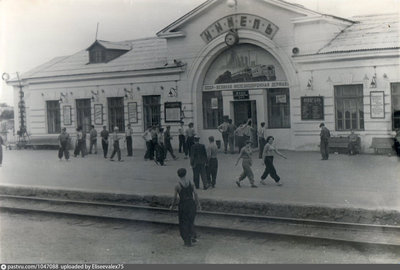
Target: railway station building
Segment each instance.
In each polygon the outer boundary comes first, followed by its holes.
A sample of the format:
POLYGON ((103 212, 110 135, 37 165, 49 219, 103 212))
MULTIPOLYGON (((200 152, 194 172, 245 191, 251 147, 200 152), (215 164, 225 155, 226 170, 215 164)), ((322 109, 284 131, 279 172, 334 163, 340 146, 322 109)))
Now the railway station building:
MULTIPOLYGON (((161 30, 153 38, 119 41, 97 40, 73 55, 58 57, 26 73, 21 75, 25 111, 24 120, 31 138, 56 138, 64 126, 72 136, 79 125, 87 130, 93 124, 99 132, 105 124, 110 130, 117 126, 122 133, 128 123, 133 127, 133 148, 144 148, 143 131, 153 125, 171 126, 172 133, 176 134, 181 120, 187 124, 192 121, 203 143, 210 134, 221 140, 218 128, 226 115, 237 125, 250 118, 257 129, 262 121, 266 123, 268 135, 274 136, 278 148, 294 150, 318 150, 321 121, 331 130, 331 136, 348 136, 352 130, 361 137, 362 152, 371 152, 371 139, 392 137, 400 126, 400 65, 399 14, 380 14, 345 18, 324 14, 281 0, 209 0, 161 30)), ((18 80, 14 79, 7 82, 15 88, 15 127, 20 125, 18 106, 20 99, 18 80)))

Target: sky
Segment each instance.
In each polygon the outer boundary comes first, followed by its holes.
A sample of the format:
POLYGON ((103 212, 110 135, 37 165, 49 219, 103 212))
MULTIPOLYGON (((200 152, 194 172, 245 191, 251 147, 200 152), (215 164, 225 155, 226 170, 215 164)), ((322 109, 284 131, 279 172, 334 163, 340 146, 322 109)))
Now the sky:
MULTIPOLYGON (((193 9, 206 0, 0 0, 0 74, 7 72, 12 77, 16 77, 16 72, 23 73, 56 57, 73 54, 90 46, 95 41, 97 23, 99 22, 98 39, 117 41, 150 37, 154 37, 156 33, 193 9)), ((310 9, 324 13, 346 18, 357 15, 384 13, 400 13, 400 0, 286 0, 287 2, 298 3, 310 9)), ((1 81, 0 86, 0 103, 4 102, 13 105, 12 88, 1 81)))

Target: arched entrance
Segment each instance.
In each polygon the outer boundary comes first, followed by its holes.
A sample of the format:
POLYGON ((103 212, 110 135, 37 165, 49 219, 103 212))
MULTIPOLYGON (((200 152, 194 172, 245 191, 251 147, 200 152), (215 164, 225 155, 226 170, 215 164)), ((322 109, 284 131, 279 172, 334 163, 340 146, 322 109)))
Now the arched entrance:
POLYGON ((189 71, 189 79, 192 84, 192 98, 194 106, 194 120, 202 137, 219 134, 216 130, 218 124, 222 122, 223 117, 227 116, 233 120, 236 125, 250 118, 257 127, 262 122, 266 122, 271 131, 271 135, 280 137, 285 143, 285 148, 291 148, 292 135, 291 128, 291 102, 290 92, 297 88, 297 77, 290 58, 272 41, 251 31, 244 30, 239 31, 240 43, 230 48, 224 42, 223 37, 218 37, 207 45, 200 53, 201 57, 196 58, 189 71))

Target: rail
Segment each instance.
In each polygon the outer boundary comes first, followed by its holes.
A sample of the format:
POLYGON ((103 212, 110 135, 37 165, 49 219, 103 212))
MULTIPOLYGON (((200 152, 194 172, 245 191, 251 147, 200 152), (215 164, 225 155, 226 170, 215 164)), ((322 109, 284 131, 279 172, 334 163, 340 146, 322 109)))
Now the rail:
MULTIPOLYGON (((240 233, 248 233, 260 235, 276 235, 280 236, 335 241, 376 245, 393 246, 400 249, 400 226, 351 223, 324 221, 305 219, 287 218, 253 215, 200 211, 196 218, 196 227, 201 229, 240 233)), ((176 213, 165 208, 123 204, 55 199, 7 195, 0 195, 0 207, 3 211, 30 212, 36 212, 60 215, 72 215, 76 216, 123 220, 128 221, 167 225, 177 225, 178 221, 176 213)))

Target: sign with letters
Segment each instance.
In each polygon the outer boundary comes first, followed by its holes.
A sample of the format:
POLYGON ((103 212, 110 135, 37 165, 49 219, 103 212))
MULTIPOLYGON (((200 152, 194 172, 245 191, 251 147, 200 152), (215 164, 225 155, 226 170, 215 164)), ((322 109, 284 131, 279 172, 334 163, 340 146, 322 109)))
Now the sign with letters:
POLYGON ((102 125, 103 123, 103 105, 101 104, 95 104, 94 107, 94 124, 97 125, 102 125))
POLYGON ((200 35, 203 40, 207 43, 211 42, 215 38, 233 29, 237 30, 242 29, 250 30, 255 31, 265 36, 270 39, 274 39, 273 38, 279 29, 277 25, 268 20, 258 16, 249 14, 235 14, 224 17, 213 23, 204 30, 200 35))
POLYGON ((137 110, 137 103, 135 102, 129 102, 128 105, 128 115, 129 123, 138 123, 137 110))
POLYGON ((324 102, 323 97, 319 96, 304 96, 306 97, 301 97, 301 119, 304 120, 324 120, 324 102))
POLYGON ((72 125, 71 112, 71 106, 63 106, 63 119, 64 125, 72 125))
POLYGON ((249 91, 247 90, 243 90, 239 91, 233 91, 233 99, 236 100, 245 100, 249 99, 249 91))
POLYGON ((289 87, 289 83, 285 81, 271 81, 269 82, 252 82, 236 83, 218 84, 204 85, 203 87, 203 91, 216 91, 221 90, 219 91, 225 90, 254 89, 275 88, 287 88, 289 87))
POLYGON ((370 94, 370 112, 371 118, 377 119, 381 119, 385 118, 385 110, 384 95, 384 91, 371 91, 370 94))

